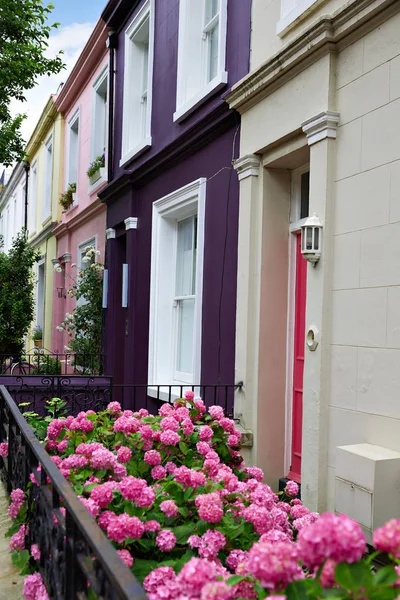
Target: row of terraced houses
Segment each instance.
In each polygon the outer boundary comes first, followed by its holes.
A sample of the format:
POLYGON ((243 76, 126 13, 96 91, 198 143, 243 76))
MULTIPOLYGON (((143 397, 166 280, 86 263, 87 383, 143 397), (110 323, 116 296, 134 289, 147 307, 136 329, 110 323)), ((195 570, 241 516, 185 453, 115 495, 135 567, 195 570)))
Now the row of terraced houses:
POLYGON ((110 0, 72 72, 58 93, 50 98, 26 148, 30 166, 18 164, 0 200, 0 226, 7 250, 13 235, 24 225, 26 196, 29 243, 42 255, 36 272, 36 324, 44 328, 44 348, 61 353, 68 340, 56 328, 66 312, 73 312, 75 299, 61 293, 74 262, 80 266, 87 246, 95 246, 105 264, 104 329, 105 371, 119 383, 157 385, 237 384, 233 410, 246 438, 246 458, 264 469, 267 482, 275 487, 286 476, 302 482, 302 498, 312 510, 341 510, 355 517, 368 531, 400 513, 400 1, 386 0, 110 0), (72 184, 75 190, 71 206, 63 212, 58 197, 72 184), (104 153, 105 165, 90 180, 86 174, 91 161, 104 153), (61 264, 62 273, 54 272, 53 264, 61 264))

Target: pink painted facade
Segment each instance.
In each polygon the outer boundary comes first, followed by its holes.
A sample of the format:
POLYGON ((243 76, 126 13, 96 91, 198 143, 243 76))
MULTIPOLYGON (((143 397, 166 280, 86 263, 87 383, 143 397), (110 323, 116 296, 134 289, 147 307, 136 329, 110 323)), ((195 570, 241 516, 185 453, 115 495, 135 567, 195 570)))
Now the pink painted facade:
POLYGON ((63 320, 66 312, 71 313, 75 307, 77 301, 66 293, 77 273, 86 244, 93 243, 100 254, 96 260, 104 263, 106 216, 106 206, 99 201, 98 194, 107 184, 106 168, 95 182, 89 180, 87 173, 89 167, 94 158, 105 151, 107 131, 108 53, 106 48, 107 32, 104 23, 99 21, 72 72, 63 87, 57 99, 57 107, 63 116, 64 126, 62 146, 63 176, 63 190, 66 191, 70 183, 76 183, 76 193, 74 203, 66 212, 59 205, 59 218, 53 232, 57 240, 57 260, 64 271, 55 274, 53 314, 52 351, 63 354, 68 343, 68 336, 63 332, 58 332, 56 328, 63 320), (99 130, 103 135, 99 143, 99 130))

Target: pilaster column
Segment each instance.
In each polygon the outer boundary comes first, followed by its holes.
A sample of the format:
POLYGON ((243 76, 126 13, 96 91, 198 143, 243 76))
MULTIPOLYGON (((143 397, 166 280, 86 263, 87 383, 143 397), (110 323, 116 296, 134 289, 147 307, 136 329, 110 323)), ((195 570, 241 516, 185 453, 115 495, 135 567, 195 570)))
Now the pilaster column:
MULTIPOLYGON (((235 417, 240 420, 240 425, 251 434, 257 430, 258 395, 258 350, 260 305, 261 263, 262 233, 261 228, 263 204, 259 181, 259 174, 262 168, 260 157, 254 154, 240 157, 234 164, 240 184, 239 215, 238 247, 237 292, 235 377, 235 383, 243 382, 243 387, 235 393, 235 417)), ((253 463, 257 454, 257 438, 252 448, 246 449, 242 452, 245 459, 253 463)))
POLYGON ((138 224, 138 217, 129 217, 124 220, 126 232, 126 257, 125 261, 128 266, 128 305, 126 310, 125 341, 125 381, 133 384, 135 375, 135 313, 136 281, 136 266, 137 244, 137 236, 136 232, 138 224))
POLYGON ((336 131, 339 120, 339 113, 332 111, 326 111, 303 123, 302 128, 307 137, 310 148, 310 201, 309 210, 310 214, 316 213, 323 223, 321 251, 321 259, 314 267, 309 263, 307 276, 306 333, 311 326, 315 326, 319 333, 318 347, 312 352, 306 344, 303 395, 302 479, 302 499, 310 510, 319 511, 326 509, 327 489, 328 414, 330 370, 330 340, 331 291, 333 227, 333 215, 335 160, 336 149, 335 145, 336 131))
POLYGON ((116 316, 118 294, 117 293, 116 279, 117 273, 117 258, 115 245, 116 243, 116 230, 112 228, 107 228, 106 233, 105 267, 108 271, 108 288, 107 309, 105 309, 105 329, 103 333, 103 338, 102 351, 105 355, 104 366, 104 371, 105 375, 113 375, 116 357, 115 356, 115 335, 116 329, 114 320, 116 316))

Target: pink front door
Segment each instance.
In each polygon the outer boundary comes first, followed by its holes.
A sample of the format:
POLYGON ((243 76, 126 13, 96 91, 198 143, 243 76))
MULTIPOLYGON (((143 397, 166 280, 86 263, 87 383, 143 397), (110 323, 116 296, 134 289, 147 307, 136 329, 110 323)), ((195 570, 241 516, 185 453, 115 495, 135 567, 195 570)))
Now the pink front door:
POLYGON ((298 233, 296 243, 296 276, 295 297, 294 350, 293 384, 292 427, 291 465, 288 477, 299 483, 301 479, 302 425, 303 380, 304 368, 305 330, 306 296, 307 274, 307 261, 301 256, 301 234, 298 233))

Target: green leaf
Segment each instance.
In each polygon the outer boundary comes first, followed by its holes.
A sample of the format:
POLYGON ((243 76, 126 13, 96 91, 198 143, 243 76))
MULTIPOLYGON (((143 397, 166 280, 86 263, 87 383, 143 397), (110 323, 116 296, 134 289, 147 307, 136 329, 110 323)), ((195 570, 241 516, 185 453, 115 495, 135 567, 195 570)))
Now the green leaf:
POLYGON ((21 551, 23 552, 13 551, 11 556, 12 560, 12 562, 17 569, 22 570, 26 568, 29 562, 30 556, 29 552, 30 551, 26 550, 21 551))
POLYGON ((184 501, 188 501, 194 490, 195 489, 191 487, 187 487, 184 493, 184 501))
POLYGON ((226 580, 226 582, 227 584, 232 587, 245 580, 246 578, 246 576, 238 575, 234 575, 230 577, 226 580))
MULTIPOLYGON (((318 595, 315 593, 317 588, 309 584, 307 580, 301 580, 292 583, 288 585, 285 591, 286 596, 287 600, 313 600, 318 598, 318 595), (312 588, 314 587, 314 591, 312 588)), ((310 583, 315 583, 314 581, 310 583)))
POLYGON ((397 580, 398 576, 393 566, 387 566, 380 569, 374 574, 372 578, 372 582, 374 586, 383 585, 390 585, 394 584, 397 580))
POLYGON ((192 522, 182 525, 178 526, 172 529, 172 530, 175 535, 177 539, 177 543, 182 544, 186 544, 189 536, 193 534, 194 533, 196 528, 196 524, 192 522))
POLYGON ((133 566, 132 571, 142 585, 146 576, 153 570, 158 567, 158 561, 136 558, 135 558, 133 566))
POLYGON ((187 507, 180 507, 178 510, 179 514, 186 518, 188 516, 189 510, 187 507))
POLYGON ((189 448, 186 443, 182 442, 179 442, 179 447, 182 453, 186 456, 189 450, 189 448))
POLYGON ((340 586, 346 590, 353 592, 357 592, 364 588, 368 588, 372 581, 372 575, 368 566, 363 562, 358 562, 352 564, 342 563, 337 566, 335 570, 335 579, 340 586))

